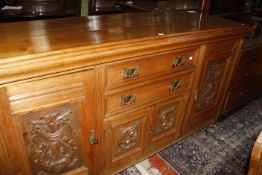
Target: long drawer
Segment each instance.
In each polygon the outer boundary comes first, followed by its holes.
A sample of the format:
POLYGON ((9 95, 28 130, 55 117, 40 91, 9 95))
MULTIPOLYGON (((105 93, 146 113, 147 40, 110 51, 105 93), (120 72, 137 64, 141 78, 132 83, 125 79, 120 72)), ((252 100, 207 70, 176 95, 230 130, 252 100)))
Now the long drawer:
POLYGON ((228 40, 215 43, 210 44, 208 48, 209 48, 208 51, 208 55, 211 56, 215 56, 223 54, 228 55, 230 55, 235 52, 235 49, 236 51, 238 41, 234 39, 232 40, 228 40))
POLYGON ((255 83, 250 83, 248 84, 247 84, 238 88, 231 90, 230 91, 227 98, 226 104, 223 110, 225 112, 226 112, 236 107, 240 106, 244 104, 255 96, 258 92, 257 84, 255 83))
POLYGON ((192 84, 193 76, 193 72, 183 74, 179 75, 174 75, 168 78, 161 81, 159 81, 146 85, 132 89, 124 91, 119 93, 113 94, 106 96, 106 112, 107 114, 111 113, 115 111, 122 111, 127 109, 131 107, 135 107, 143 105, 152 101, 161 99, 191 88, 192 84))
POLYGON ((242 52, 238 66, 239 68, 247 66, 253 64, 258 64, 256 63, 262 64, 262 52, 261 47, 256 47, 258 48, 246 50, 242 52))
POLYGON ((108 64, 106 67, 106 85, 107 89, 113 88, 144 80, 150 78, 160 75, 170 73, 187 69, 195 67, 197 56, 196 48, 189 48, 191 49, 186 49, 167 52, 151 55, 140 57, 134 60, 126 61, 119 63, 108 64))
POLYGON ((236 71, 235 72, 232 79, 231 86, 232 88, 237 87, 246 83, 251 82, 249 81, 253 81, 257 78, 257 74, 258 74, 256 66, 248 66, 250 67, 243 68, 236 71))

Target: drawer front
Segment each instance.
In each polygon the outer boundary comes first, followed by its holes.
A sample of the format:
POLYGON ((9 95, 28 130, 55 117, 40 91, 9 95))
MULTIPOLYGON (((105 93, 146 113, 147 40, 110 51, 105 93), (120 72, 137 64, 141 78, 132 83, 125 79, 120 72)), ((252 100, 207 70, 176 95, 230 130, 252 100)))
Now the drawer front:
POLYGON ((231 87, 236 87, 251 81, 255 80, 257 76, 256 75, 256 68, 255 66, 252 66, 242 69, 236 71, 233 76, 232 81, 231 87))
POLYGON ((238 67, 244 67, 251 64, 255 64, 259 63, 262 64, 262 47, 258 47, 258 48, 247 50, 242 52, 239 63, 238 67))
POLYGON ((237 42, 238 44, 237 40, 233 39, 235 40, 229 40, 216 43, 211 44, 208 46, 208 50, 209 56, 225 54, 228 55, 230 55, 236 50, 237 46, 237 42))
POLYGON ((168 52, 156 54, 148 56, 141 57, 135 60, 112 64, 106 66, 106 79, 107 85, 106 85, 108 89, 119 86, 128 84, 129 83, 139 81, 151 77, 155 76, 174 71, 176 71, 194 67, 196 62, 196 49, 187 49, 189 50, 184 50, 168 52))
POLYGON ((181 74, 183 75, 174 76, 168 79, 162 81, 156 82, 140 87, 129 90, 122 92, 106 96, 106 108, 107 114, 119 110, 124 110, 130 107, 134 107, 145 104, 149 102, 163 98, 191 88, 193 76, 193 72, 189 72, 191 73, 181 74))
POLYGON ((226 102, 226 104, 224 108, 224 112, 226 112, 236 107, 240 106, 244 104, 248 101, 251 100, 258 91, 258 90, 257 86, 253 83, 249 83, 251 84, 248 84, 232 90, 229 93, 228 98, 226 102))

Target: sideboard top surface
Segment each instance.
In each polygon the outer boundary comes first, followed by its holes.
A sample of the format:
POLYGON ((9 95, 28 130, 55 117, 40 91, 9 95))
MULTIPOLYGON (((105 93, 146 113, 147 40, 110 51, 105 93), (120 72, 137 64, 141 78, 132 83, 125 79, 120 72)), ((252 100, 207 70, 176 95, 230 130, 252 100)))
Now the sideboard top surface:
POLYGON ((216 17, 209 17, 199 26, 199 13, 179 12, 167 12, 165 13, 142 13, 124 14, 97 16, 81 17, 75 17, 60 19, 42 20, 0 24, 0 59, 11 57, 21 56, 40 53, 85 46, 86 47, 111 43, 134 41, 141 39, 151 39, 170 36, 173 37, 185 35, 204 34, 207 32, 221 32, 232 31, 236 34, 244 34, 249 30, 247 26, 243 26, 239 23, 234 22, 216 17))

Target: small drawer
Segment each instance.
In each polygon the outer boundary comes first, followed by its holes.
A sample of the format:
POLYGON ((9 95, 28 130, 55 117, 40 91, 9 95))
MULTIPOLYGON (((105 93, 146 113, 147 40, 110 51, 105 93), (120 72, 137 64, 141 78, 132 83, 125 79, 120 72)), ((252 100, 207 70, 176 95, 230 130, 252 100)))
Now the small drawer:
POLYGON ((194 47, 193 49, 181 50, 177 51, 167 52, 157 54, 141 57, 135 60, 122 62, 120 63, 116 63, 110 64, 106 66, 106 80, 107 84, 106 85, 108 89, 124 85, 142 80, 151 77, 175 71, 182 70, 194 67, 196 62, 196 50, 194 47))
POLYGON ((232 90, 229 93, 225 108, 224 107, 224 112, 226 112, 236 107, 240 106, 244 104, 251 99, 252 99, 257 92, 258 89, 254 83, 250 83, 248 84, 232 90))
POLYGON ((185 74, 176 76, 160 81, 156 82, 143 86, 132 89, 118 93, 106 96, 106 108, 107 114, 109 114, 115 111, 122 110, 124 110, 130 107, 134 108, 132 107, 140 106, 149 102, 163 98, 191 88, 192 83, 193 73, 192 72, 185 74))
POLYGON ((259 48, 256 48, 248 50, 242 52, 238 66, 239 68, 247 66, 251 64, 257 64, 257 63, 261 64, 262 62, 262 47, 257 47, 259 48))
POLYGON ((252 66, 242 69, 236 71, 233 76, 232 81, 231 87, 236 87, 251 81, 255 80, 256 76, 256 72, 255 71, 256 67, 252 66))
POLYGON ((209 55, 217 55, 226 54, 230 55, 236 50, 237 46, 237 40, 225 40, 227 41, 222 41, 215 43, 210 44, 208 47, 208 51, 209 55))

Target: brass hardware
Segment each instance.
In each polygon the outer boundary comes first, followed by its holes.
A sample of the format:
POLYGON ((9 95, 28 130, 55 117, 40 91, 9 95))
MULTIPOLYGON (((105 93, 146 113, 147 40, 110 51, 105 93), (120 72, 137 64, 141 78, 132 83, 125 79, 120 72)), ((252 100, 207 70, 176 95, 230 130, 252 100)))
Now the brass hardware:
POLYGON ((127 95, 125 96, 121 96, 121 104, 122 106, 134 103, 136 99, 137 98, 133 95, 127 95))
POLYGON ((180 56, 176 58, 175 58, 173 62, 173 66, 176 66, 174 67, 179 66, 183 66, 185 63, 185 56, 180 56))
POLYGON ((133 68, 128 68, 123 70, 123 78, 128 78, 137 77, 139 74, 139 67, 131 67, 133 68))
POLYGON ((98 144, 98 139, 96 139, 95 132, 94 128, 93 130, 92 128, 90 131, 90 143, 91 145, 96 144, 98 144))
POLYGON ((174 90, 179 88, 180 86, 181 88, 182 81, 181 80, 177 80, 173 82, 172 81, 169 87, 170 90, 174 90))

